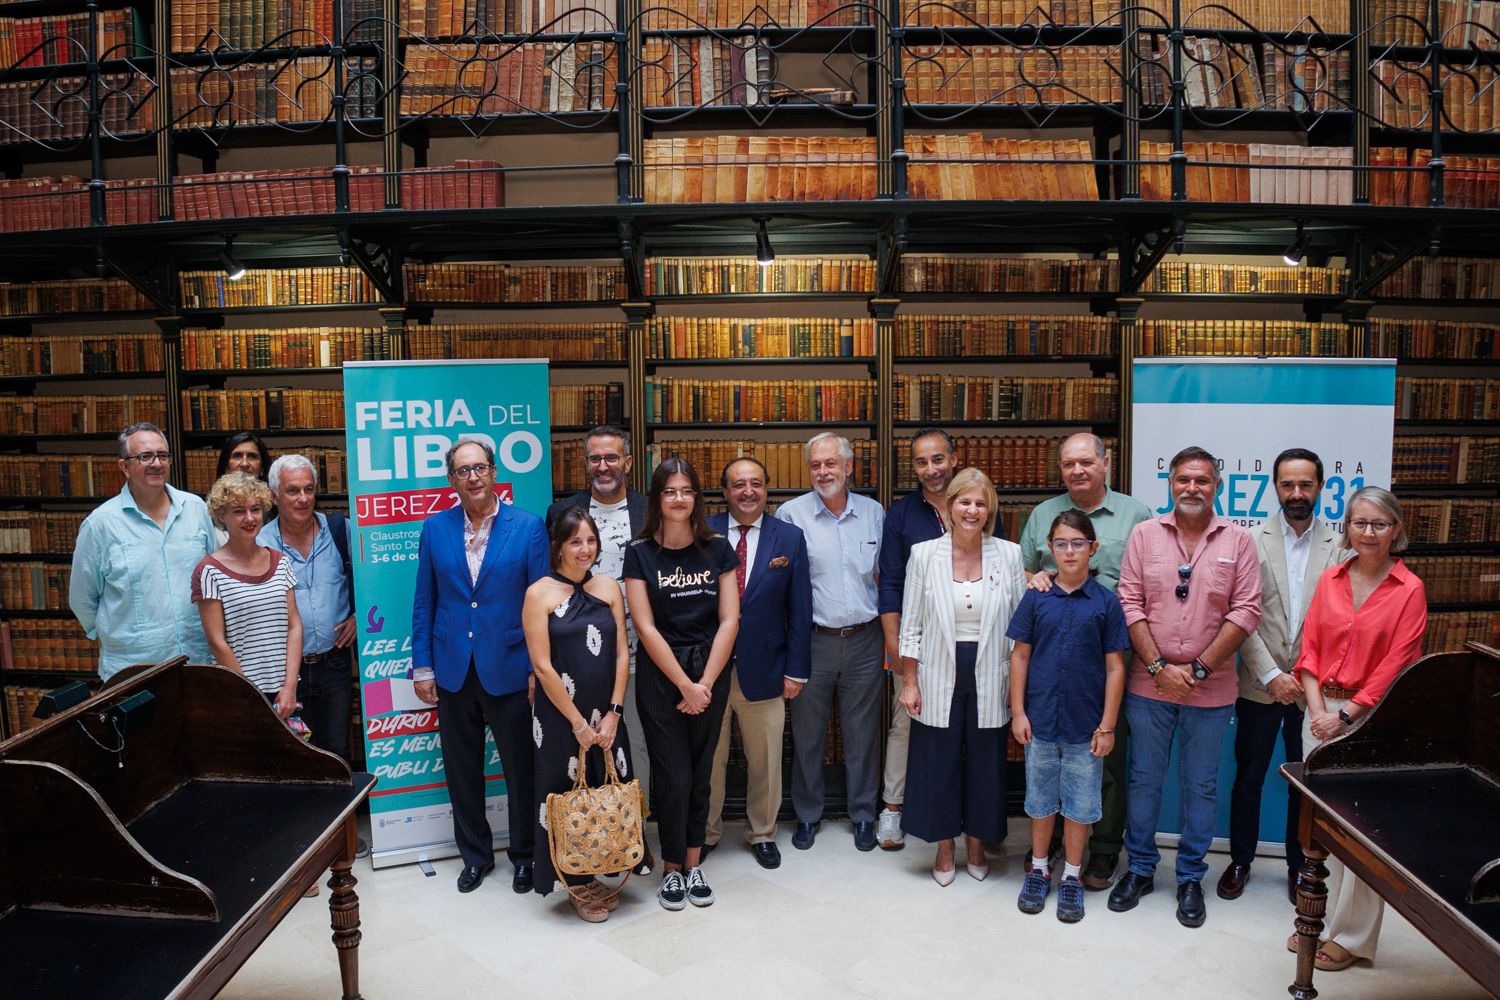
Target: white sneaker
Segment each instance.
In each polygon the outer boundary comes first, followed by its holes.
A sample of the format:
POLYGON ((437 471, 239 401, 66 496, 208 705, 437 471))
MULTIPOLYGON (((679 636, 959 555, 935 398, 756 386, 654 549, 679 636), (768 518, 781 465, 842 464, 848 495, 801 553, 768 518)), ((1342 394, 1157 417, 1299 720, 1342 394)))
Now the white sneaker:
POLYGON ((901 814, 898 810, 885 809, 878 815, 877 840, 882 850, 893 851, 904 848, 904 834, 901 827, 901 814))

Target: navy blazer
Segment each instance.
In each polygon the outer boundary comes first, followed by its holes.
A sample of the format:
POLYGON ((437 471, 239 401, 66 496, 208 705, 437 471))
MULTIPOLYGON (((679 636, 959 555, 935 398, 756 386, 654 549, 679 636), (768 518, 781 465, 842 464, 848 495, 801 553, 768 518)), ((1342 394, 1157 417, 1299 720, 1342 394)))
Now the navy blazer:
MULTIPOLYGON (((592 495, 588 489, 557 500, 547 509, 545 520, 548 537, 559 515, 569 507, 579 507, 587 513, 592 495)), ((644 522, 648 497, 633 490, 627 490, 627 506, 631 528, 631 539, 638 537, 644 522)))
POLYGON ((548 572, 549 546, 541 517, 500 502, 476 585, 471 583, 464 541, 464 511, 460 505, 430 516, 422 526, 412 617, 413 668, 432 667, 438 687, 454 693, 463 688, 471 656, 483 688, 494 696, 525 690, 531 667, 522 626, 522 607, 527 587, 548 572))
MULTIPOLYGON (((740 625, 735 643, 736 673, 742 692, 748 700, 759 701, 782 696, 784 677, 805 680, 810 677, 810 639, 812 628, 812 589, 806 540, 801 528, 767 515, 761 520, 761 533, 740 606, 740 625), (785 560, 775 567, 770 565, 773 560, 785 560)), ((709 516, 709 525, 735 545, 740 535, 726 512, 709 516)))

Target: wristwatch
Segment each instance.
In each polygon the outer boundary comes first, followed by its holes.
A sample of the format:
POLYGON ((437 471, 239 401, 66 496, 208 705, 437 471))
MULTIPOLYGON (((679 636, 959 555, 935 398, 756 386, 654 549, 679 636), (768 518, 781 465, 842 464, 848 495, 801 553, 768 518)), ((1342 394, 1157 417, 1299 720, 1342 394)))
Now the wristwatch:
POLYGON ((623 716, 624 706, 617 703, 609 704, 608 710, 618 716, 623 716))
POLYGON ((1168 661, 1164 657, 1160 657, 1152 662, 1147 664, 1146 668, 1150 676, 1154 677, 1166 666, 1168 661))
POLYGON ((1203 664, 1201 660, 1194 658, 1191 663, 1191 670, 1193 678, 1198 681, 1205 681, 1213 672, 1203 664))
POLYGON ((1351 726, 1354 720, 1352 718, 1342 707, 1337 714, 1341 722, 1346 726, 1351 726))

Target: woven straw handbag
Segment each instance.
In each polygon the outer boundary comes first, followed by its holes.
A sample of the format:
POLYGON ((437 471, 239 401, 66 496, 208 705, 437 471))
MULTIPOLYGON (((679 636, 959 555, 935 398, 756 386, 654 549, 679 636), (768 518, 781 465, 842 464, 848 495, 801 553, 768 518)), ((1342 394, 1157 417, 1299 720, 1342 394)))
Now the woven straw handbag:
POLYGON ((639 781, 621 782, 611 754, 602 750, 606 771, 605 783, 592 788, 588 786, 586 776, 587 749, 580 747, 575 785, 569 792, 548 794, 546 808, 549 847, 554 869, 560 875, 611 875, 630 872, 644 859, 643 822, 643 798, 639 781))

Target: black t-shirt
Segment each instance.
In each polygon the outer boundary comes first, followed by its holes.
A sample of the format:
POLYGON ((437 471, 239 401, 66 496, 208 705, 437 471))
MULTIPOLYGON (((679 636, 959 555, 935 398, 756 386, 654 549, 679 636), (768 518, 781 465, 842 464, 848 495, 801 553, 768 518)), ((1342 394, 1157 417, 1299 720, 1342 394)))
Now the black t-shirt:
POLYGON ((718 629, 719 577, 725 573, 732 572, 738 564, 738 558, 726 538, 716 534, 708 543, 679 549, 664 548, 653 539, 634 539, 625 550, 623 571, 624 578, 643 580, 646 584, 656 628, 671 646, 711 643, 718 629))

